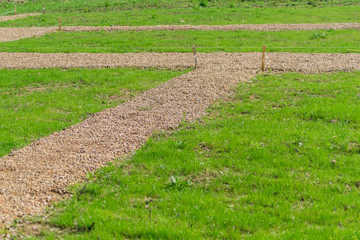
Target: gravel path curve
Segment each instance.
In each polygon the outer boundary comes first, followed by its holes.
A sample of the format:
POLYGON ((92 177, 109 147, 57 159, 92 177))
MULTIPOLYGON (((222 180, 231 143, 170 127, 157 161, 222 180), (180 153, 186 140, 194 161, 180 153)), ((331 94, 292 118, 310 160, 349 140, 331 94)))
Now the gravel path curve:
POLYGON ((35 27, 33 28, 0 28, 0 42, 6 42, 19 40, 25 38, 33 37, 38 36, 42 36, 48 33, 51 33, 56 31, 56 29, 54 28, 47 28, 35 27))
MULTIPOLYGON (((206 109, 217 99, 228 94, 240 82, 247 81, 259 72, 261 57, 261 53, 202 53, 198 55, 200 64, 199 68, 186 74, 174 78, 158 87, 148 90, 129 101, 114 108, 105 110, 74 126, 41 139, 0 159, 0 225, 8 222, 25 214, 39 214, 46 205, 59 199, 66 193, 66 186, 77 181, 83 180, 87 171, 93 171, 102 166, 109 161, 132 152, 144 143, 154 130, 165 129, 171 129, 177 127, 185 114, 186 120, 191 121, 205 115, 206 109)), ((169 53, 107 54, 88 54, 84 53, 72 54, 7 53, 0 53, 0 68, 6 68, 81 67, 151 67, 175 69, 193 67, 193 54, 169 53)), ((270 53, 267 58, 268 66, 273 72, 296 71, 308 73, 315 72, 326 72, 342 70, 347 71, 360 70, 360 54, 304 54, 270 53)))
MULTIPOLYGON (((322 24, 253 24, 231 25, 167 25, 145 26, 66 26, 62 27, 63 31, 71 32, 82 31, 158 31, 162 30, 171 31, 186 31, 191 30, 214 31, 216 30, 221 31, 248 30, 257 31, 277 31, 300 30, 323 30, 332 29, 336 30, 345 29, 355 29, 360 30, 360 23, 324 23, 322 24)), ((13 41, 34 36, 39 36, 57 31, 58 27, 39 27, 35 28, 0 28, 0 42, 13 41)))
POLYGON ((31 13, 27 14, 20 14, 14 15, 0 16, 0 22, 7 21, 8 21, 24 18, 31 16, 36 16, 40 14, 38 13, 31 13))

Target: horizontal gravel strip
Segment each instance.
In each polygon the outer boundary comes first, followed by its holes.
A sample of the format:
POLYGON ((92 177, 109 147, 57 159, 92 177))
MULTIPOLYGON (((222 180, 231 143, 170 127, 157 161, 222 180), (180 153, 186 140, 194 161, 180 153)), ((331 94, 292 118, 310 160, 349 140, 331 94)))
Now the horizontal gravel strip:
MULTIPOLYGON (((90 32, 91 31, 158 31, 162 30, 167 31, 186 31, 191 30, 214 31, 230 31, 241 30, 264 31, 277 31, 300 30, 323 30, 332 29, 336 30, 343 29, 360 29, 360 23, 325 23, 323 24, 253 24, 231 25, 166 25, 144 26, 66 26, 62 27, 63 31, 71 32, 84 31, 90 32)), ((34 36, 38 36, 57 31, 58 27, 39 27, 35 28, 0 28, 0 42, 13 41, 34 36)))
MULTIPOLYGON (((160 69, 164 68, 177 70, 194 67, 193 53, 150 53, 146 52, 142 53, 42 53, 14 53, 0 52, 0 68, 16 69, 33 68, 113 68, 125 67, 146 68, 152 67, 160 69)), ((352 53, 347 54, 337 53, 323 53, 318 54, 300 53, 267 53, 267 67, 273 71, 281 72, 286 71, 313 72, 335 71, 339 70, 352 71, 358 69, 360 64, 360 54, 352 53)), ((207 67, 210 63, 215 62, 219 65, 227 65, 232 64, 234 68, 257 70, 261 62, 261 53, 197 53, 201 68, 207 67)))
POLYGON ((27 14, 20 14, 14 15, 0 16, 0 22, 4 21, 8 21, 24 18, 31 16, 36 16, 40 14, 38 13, 31 13, 27 14))
POLYGON ((144 26, 104 26, 100 27, 88 26, 69 26, 63 27, 63 31, 103 31, 101 30, 110 31, 157 31, 161 30, 172 31, 200 30, 205 31, 233 31, 240 30, 263 31, 279 31, 302 30, 325 30, 332 29, 336 30, 343 29, 360 29, 360 23, 325 23, 321 24, 251 24, 229 25, 166 25, 144 26))
MULTIPOLYGON (((261 53, 213 53, 198 55, 200 65, 198 69, 177 77, 153 89, 148 90, 129 101, 114 108, 105 110, 74 126, 41 139, 0 159, 0 225, 25 214, 39 214, 47 204, 60 199, 66 192, 66 187, 70 184, 84 179, 87 171, 93 171, 102 166, 107 162, 133 152, 143 144, 153 131, 163 129, 171 129, 177 127, 184 117, 189 121, 193 121, 205 115, 207 108, 216 100, 229 94, 238 82, 247 81, 259 72, 261 61, 261 53)), ((194 61, 191 54, 169 53, 109 54, 45 54, 23 53, 0 53, 0 67, 23 68, 46 67, 71 67, 66 61, 71 60, 72 65, 78 67, 146 67, 183 68, 192 66, 194 61)), ((295 71, 308 73, 313 72, 324 72, 344 70, 349 71, 360 70, 360 54, 305 54, 271 53, 267 57, 268 67, 276 72, 295 71)))

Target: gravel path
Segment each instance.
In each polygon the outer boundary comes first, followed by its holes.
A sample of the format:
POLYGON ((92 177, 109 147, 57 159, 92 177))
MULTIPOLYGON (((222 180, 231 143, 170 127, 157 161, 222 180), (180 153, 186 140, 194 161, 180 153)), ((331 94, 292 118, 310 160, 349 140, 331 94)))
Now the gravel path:
MULTIPOLYGON (((181 121, 185 113, 186 120, 192 121, 206 114, 205 110, 217 99, 228 94, 237 83, 248 80, 259 72, 261 56, 259 53, 214 53, 206 54, 202 53, 198 55, 200 64, 199 68, 186 74, 177 77, 153 89, 148 90, 129 101, 114 108, 105 110, 79 124, 41 139, 0 159, 0 225, 12 221, 15 217, 19 217, 25 214, 39 214, 47 204, 60 199, 66 192, 66 186, 80 180, 84 179, 86 171, 93 171, 102 166, 107 162, 132 152, 144 143, 154 130, 176 128, 181 121)), ((82 67, 138 67, 142 68, 149 67, 177 69, 193 67, 193 54, 169 53, 107 54, 87 53, 70 54, 8 53, 0 53, 0 68, 7 68, 82 67)), ((273 72, 296 71, 308 73, 313 72, 325 72, 342 70, 349 71, 360 70, 360 54, 305 54, 271 53, 268 56, 268 66, 273 72)))
POLYGON ((27 14, 20 14, 14 15, 0 16, 0 22, 4 21, 8 21, 24 18, 31 16, 35 16, 40 14, 38 13, 31 13, 27 14))
MULTIPOLYGON (((162 30, 171 31, 180 31, 195 30, 212 31, 216 30, 221 31, 247 30, 260 31, 276 31, 299 30, 323 30, 332 29, 336 30, 343 29, 355 29, 360 30, 360 23, 326 23, 322 24, 253 24, 231 25, 168 25, 146 26, 104 26, 100 27, 88 26, 66 26, 62 27, 63 31, 71 32, 82 31, 156 31, 162 30)), ((0 28, 0 42, 13 41, 34 36, 39 36, 57 31, 58 27, 39 27, 35 28, 0 28)))
POLYGON ((35 28, 0 28, 0 42, 4 42, 15 41, 20 39, 32 37, 37 36, 42 36, 48 33, 52 33, 56 30, 53 28, 41 28, 37 27, 35 28))
POLYGON ((325 23, 321 24, 251 24, 229 25, 166 25, 144 26, 105 26, 101 27, 85 26, 69 26, 63 27, 63 31, 99 31, 103 30, 108 31, 157 31, 161 30, 172 31, 200 30, 207 31, 230 31, 241 30, 264 31, 278 31, 301 30, 325 30, 332 29, 336 30, 343 29, 360 29, 360 23, 325 23))

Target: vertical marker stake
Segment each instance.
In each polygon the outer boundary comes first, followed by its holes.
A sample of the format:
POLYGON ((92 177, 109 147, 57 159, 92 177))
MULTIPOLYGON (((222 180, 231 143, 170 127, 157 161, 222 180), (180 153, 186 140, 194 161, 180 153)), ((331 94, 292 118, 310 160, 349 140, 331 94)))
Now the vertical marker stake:
POLYGON ((195 68, 196 70, 198 66, 197 57, 196 51, 196 47, 194 44, 193 49, 193 51, 195 63, 195 68))
POLYGON ((61 17, 59 17, 59 31, 61 31, 61 17))
POLYGON ((45 14, 45 6, 43 2, 43 14, 45 14))
POLYGON ((14 11, 14 15, 17 15, 16 6, 15 4, 14 8, 15 7, 14 11))
POLYGON ((262 71, 265 71, 265 66, 266 64, 265 59, 266 55, 265 57, 266 50, 266 46, 264 45, 263 45, 262 60, 262 71))

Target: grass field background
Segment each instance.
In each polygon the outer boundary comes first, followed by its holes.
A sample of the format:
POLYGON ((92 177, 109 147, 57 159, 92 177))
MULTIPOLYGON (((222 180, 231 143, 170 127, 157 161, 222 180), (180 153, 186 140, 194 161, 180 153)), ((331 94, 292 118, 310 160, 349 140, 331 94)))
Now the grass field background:
POLYGON ((17 2, 13 1, 2 1, 0 5, 0 11, 13 10, 15 4, 20 9, 24 11, 32 11, 38 12, 42 11, 43 3, 48 12, 72 12, 76 11, 83 12, 100 11, 117 10, 115 11, 124 10, 147 9, 169 9, 174 8, 183 9, 190 8, 194 9, 209 8, 237 8, 282 7, 304 7, 308 8, 330 6, 360 5, 360 0, 134 0, 130 1, 126 0, 90 0, 86 1, 78 0, 36 0, 30 1, 26 0, 17 2))
MULTIPOLYGON (((245 238, 254 239, 269 238, 304 239, 359 238, 358 222, 359 168, 359 144, 360 110, 358 105, 360 72, 352 73, 334 73, 307 75, 292 73, 280 75, 259 75, 249 83, 240 84, 232 97, 226 101, 220 101, 211 108, 207 117, 194 124, 183 123, 176 132, 158 132, 133 156, 125 162, 115 163, 99 170, 95 179, 88 183, 83 194, 59 205, 60 211, 55 211, 44 226, 55 227, 72 232, 61 236, 71 239, 105 238, 170 239, 199 239, 210 238, 233 239, 245 238)), ((43 235, 50 239, 56 235, 44 230, 43 235)))
POLYGON ((358 30, 325 30, 321 31, 293 31, 271 32, 241 31, 232 31, 228 32, 218 31, 150 31, 137 32, 135 31, 125 32, 61 32, 49 34, 42 37, 35 37, 12 42, 0 43, 0 51, 7 52, 107 52, 117 53, 132 52, 191 52, 193 45, 197 46, 199 52, 251 52, 262 51, 262 44, 268 45, 266 50, 276 52, 356 52, 360 50, 360 34, 358 30))
MULTIPOLYGON (((327 6, 320 8, 305 8, 301 7, 285 8, 208 8, 203 8, 195 9, 191 8, 159 9, 142 9, 118 11, 112 10, 104 12, 102 11, 79 12, 56 12, 38 16, 30 17, 13 21, 0 22, 0 27, 20 27, 53 26, 58 24, 58 18, 62 17, 62 24, 70 26, 75 25, 106 26, 115 25, 160 25, 173 24, 177 25, 190 24, 206 24, 210 25, 235 24, 253 24, 276 23, 311 23, 346 22, 357 22, 360 17, 360 6, 327 6)), ((21 8, 18 12, 21 12, 21 8)))
POLYGON ((84 120, 93 114, 107 108, 114 107, 133 97, 137 94, 147 89, 152 88, 184 72, 177 72, 164 70, 114 69, 95 69, 91 70, 79 69, 62 70, 58 69, 39 69, 37 70, 0 70, 0 157, 8 153, 13 149, 22 147, 37 139, 48 135, 53 132, 61 130, 84 120))

